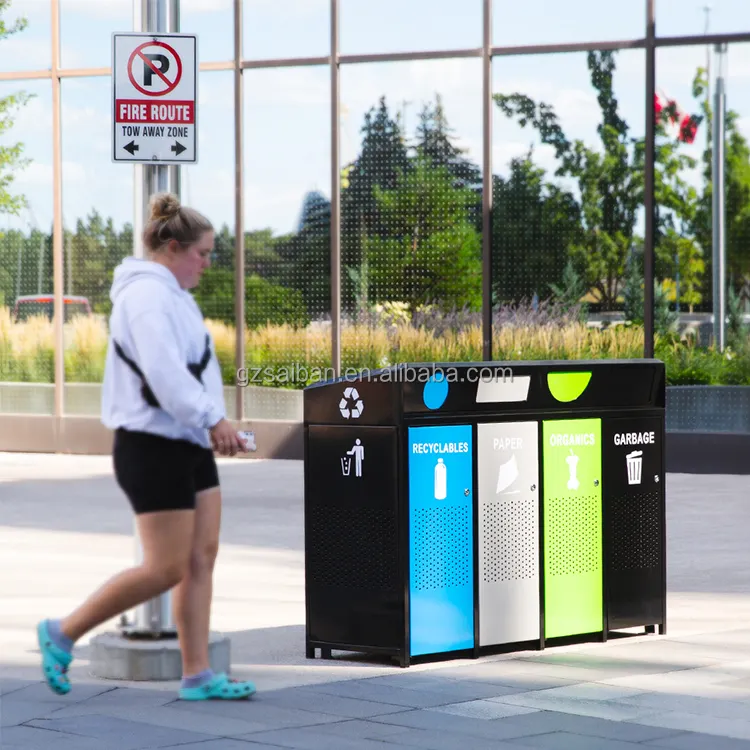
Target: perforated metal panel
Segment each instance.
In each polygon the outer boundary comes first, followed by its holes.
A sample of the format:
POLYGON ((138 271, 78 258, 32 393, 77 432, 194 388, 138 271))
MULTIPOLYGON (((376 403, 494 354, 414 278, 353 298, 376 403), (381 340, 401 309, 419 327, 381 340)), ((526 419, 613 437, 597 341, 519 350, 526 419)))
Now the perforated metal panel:
POLYGON ((308 575, 312 583, 335 587, 366 590, 395 591, 398 586, 398 572, 397 525, 394 515, 372 508, 347 508, 318 506, 309 509, 308 545, 309 555, 308 575))
POLYGON ((605 558, 604 562, 607 624, 610 629, 626 628, 663 623, 666 616, 666 586, 664 566, 664 479, 662 425, 660 417, 630 416, 605 420, 603 461, 606 480, 604 495, 605 558))
POLYGON ((412 524, 414 539, 413 551, 414 575, 412 584, 413 590, 419 591, 468 586, 471 582, 471 517, 470 510, 466 505, 451 507, 442 506, 437 508, 417 509, 412 512, 412 524))
POLYGON ((546 509, 547 565, 548 574, 554 576, 566 576, 601 571, 601 505, 599 496, 591 496, 577 497, 547 497, 545 504, 546 509))
POLYGON ((560 637, 601 631, 604 625, 603 578, 602 467, 601 419, 574 420, 551 420, 543 422, 544 528, 544 567, 545 637, 560 637))
POLYGON ((399 548, 398 481, 398 436, 396 428, 322 425, 310 425, 308 432, 305 490, 305 584, 308 640, 357 647, 368 646, 391 649, 403 647, 405 626, 403 599, 403 553, 399 548), (348 472, 344 470, 355 446, 363 448, 358 472, 356 462, 348 472))
POLYGON ((661 561, 661 544, 662 534, 661 511, 661 499, 658 491, 640 494, 616 496, 611 498, 608 506, 609 520, 611 532, 611 549, 609 555, 611 570, 617 572, 641 570, 660 567, 661 561))
POLYGON ((685 432, 717 432, 743 434, 750 431, 750 394, 746 386, 716 386, 690 385, 688 386, 671 386, 666 389, 666 430, 685 432))
POLYGON ((472 429, 470 425, 409 427, 409 453, 410 585, 409 589, 410 653, 414 656, 474 648, 474 595, 472 429))
POLYGON ((538 493, 539 475, 537 422, 478 424, 479 520, 479 589, 480 646, 490 646, 538 639, 540 635, 539 510, 538 493))
POLYGON ((538 529, 536 508, 525 498, 495 503, 483 503, 482 508, 482 539, 484 551, 481 574, 483 583, 490 584, 536 578, 538 574, 537 555, 537 547, 534 542, 538 529))

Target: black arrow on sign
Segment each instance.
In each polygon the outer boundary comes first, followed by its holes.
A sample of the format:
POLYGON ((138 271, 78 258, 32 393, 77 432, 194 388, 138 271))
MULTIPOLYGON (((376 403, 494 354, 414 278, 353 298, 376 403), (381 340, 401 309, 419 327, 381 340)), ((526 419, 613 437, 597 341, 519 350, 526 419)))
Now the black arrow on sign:
POLYGON ((179 155, 186 150, 186 147, 185 147, 181 144, 179 142, 175 141, 175 145, 171 147, 171 151, 175 152, 175 155, 179 155))
POLYGON ((139 150, 139 146, 134 143, 136 142, 132 141, 130 143, 124 146, 124 150, 128 151, 133 156, 135 152, 139 150))

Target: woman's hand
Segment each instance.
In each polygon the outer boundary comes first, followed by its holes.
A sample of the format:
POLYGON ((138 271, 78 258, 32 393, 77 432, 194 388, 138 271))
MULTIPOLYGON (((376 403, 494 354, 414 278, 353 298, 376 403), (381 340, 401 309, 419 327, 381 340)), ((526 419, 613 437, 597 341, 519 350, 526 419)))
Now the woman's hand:
POLYGON ((226 419, 221 419, 214 427, 210 429, 210 433, 214 449, 221 454, 233 456, 240 452, 249 452, 244 440, 226 419))

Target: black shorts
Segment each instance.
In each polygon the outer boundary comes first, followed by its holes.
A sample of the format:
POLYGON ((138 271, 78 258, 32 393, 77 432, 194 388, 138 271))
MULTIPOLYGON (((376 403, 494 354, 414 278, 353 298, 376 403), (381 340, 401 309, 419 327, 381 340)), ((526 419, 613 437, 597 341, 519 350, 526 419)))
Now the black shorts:
POLYGON ((196 504, 196 493, 219 486, 219 476, 213 452, 187 440, 175 440, 144 432, 131 431, 120 428, 115 431, 113 450, 113 461, 116 481, 128 498, 135 513, 140 514, 158 511, 194 509, 196 504))

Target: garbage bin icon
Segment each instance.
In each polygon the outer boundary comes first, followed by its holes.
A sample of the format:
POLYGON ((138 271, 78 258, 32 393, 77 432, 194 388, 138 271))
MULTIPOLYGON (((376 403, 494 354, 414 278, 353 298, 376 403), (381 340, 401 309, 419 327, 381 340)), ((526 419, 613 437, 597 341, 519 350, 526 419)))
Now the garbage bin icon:
POLYGON ((350 476, 352 460, 350 457, 341 457, 342 476, 350 476))
POLYGON ((626 455, 626 461, 628 480, 628 485, 636 485, 641 483, 642 471, 642 461, 643 451, 637 450, 626 455))

